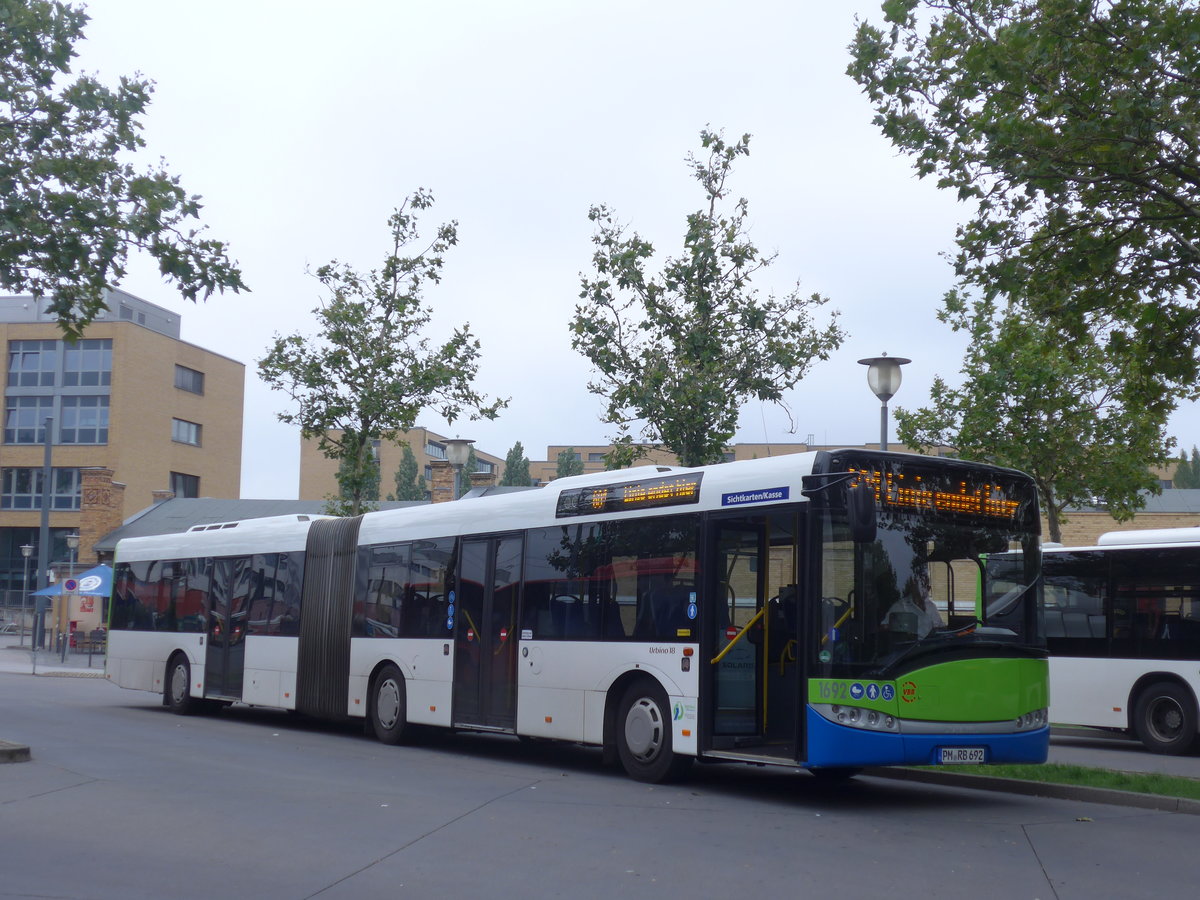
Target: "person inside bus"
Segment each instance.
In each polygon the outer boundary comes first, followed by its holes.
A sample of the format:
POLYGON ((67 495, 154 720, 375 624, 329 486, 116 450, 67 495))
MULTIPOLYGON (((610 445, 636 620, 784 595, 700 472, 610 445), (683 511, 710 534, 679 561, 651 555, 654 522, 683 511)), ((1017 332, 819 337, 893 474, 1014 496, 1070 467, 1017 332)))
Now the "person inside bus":
POLYGON ((930 597, 927 572, 923 571, 914 572, 907 581, 901 596, 889 609, 883 621, 883 627, 891 631, 915 635, 919 638, 944 625, 940 611, 930 597))

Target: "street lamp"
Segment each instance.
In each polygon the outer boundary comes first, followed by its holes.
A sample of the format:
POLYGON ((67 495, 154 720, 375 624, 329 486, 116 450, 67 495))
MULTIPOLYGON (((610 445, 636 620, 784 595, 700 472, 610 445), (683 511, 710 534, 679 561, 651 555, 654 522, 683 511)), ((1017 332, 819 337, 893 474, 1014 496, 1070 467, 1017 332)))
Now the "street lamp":
POLYGON ((34 549, 33 545, 25 544, 20 547, 24 565, 23 580, 22 613, 21 619, 20 646, 23 647, 25 636, 25 623, 27 614, 28 592, 28 579, 29 561, 34 549))
POLYGON ((459 484, 461 473, 469 457, 470 447, 474 442, 474 440, 455 438, 445 440, 447 460, 454 471, 454 480, 453 499, 458 500, 460 493, 459 484))
POLYGON ((880 449, 884 451, 888 449, 887 439, 888 421, 888 402, 898 390, 902 379, 901 366, 910 363, 910 359, 899 357, 888 357, 886 351, 882 356, 857 360, 861 364, 868 366, 868 383, 871 390, 881 401, 881 428, 880 449))
MULTIPOLYGON (((70 608, 70 596, 64 583, 60 596, 59 630, 61 643, 60 658, 63 663, 66 659, 69 636, 69 624, 68 619, 70 608)), ((78 533, 70 533, 65 536, 70 552, 70 563, 68 573, 68 580, 74 582, 76 553, 81 539, 78 533)))

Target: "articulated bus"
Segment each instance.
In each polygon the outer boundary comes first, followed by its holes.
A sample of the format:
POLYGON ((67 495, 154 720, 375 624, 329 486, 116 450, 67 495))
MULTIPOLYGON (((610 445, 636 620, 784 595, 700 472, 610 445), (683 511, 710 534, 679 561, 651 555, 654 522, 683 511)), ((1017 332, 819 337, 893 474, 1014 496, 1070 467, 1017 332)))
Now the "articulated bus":
MULTIPOLYGON (((1045 634, 1050 655, 1051 716, 1053 723, 1110 729, 1134 734, 1151 752, 1180 755, 1200 747, 1200 527, 1105 533, 1094 546, 1067 548, 1049 545, 1043 548, 1045 634)), ((991 564, 994 588, 1003 585, 1002 562, 991 564)))
POLYGON ((654 782, 680 777, 694 759, 807 768, 826 777, 845 777, 868 765, 1042 762, 1048 750, 1046 654, 1038 627, 1039 517, 1035 487, 1023 473, 952 460, 847 449, 693 468, 646 467, 566 478, 520 492, 481 489, 457 501, 343 518, 289 516, 197 527, 186 533, 122 540, 117 547, 106 676, 122 687, 159 692, 174 712, 187 713, 237 702, 335 719, 359 716, 378 740, 397 744, 420 725, 594 744, 636 779, 654 782), (977 608, 975 588, 988 553, 1019 554, 1022 586, 988 608, 977 608), (941 621, 927 630, 897 606, 918 584, 931 594, 941 621))

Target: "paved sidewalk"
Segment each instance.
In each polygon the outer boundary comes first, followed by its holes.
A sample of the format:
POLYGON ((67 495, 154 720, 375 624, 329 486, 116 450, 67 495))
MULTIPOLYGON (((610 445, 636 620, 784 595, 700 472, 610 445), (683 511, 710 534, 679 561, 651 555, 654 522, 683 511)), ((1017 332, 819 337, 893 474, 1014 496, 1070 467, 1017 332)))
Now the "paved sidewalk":
POLYGON ((83 653, 68 651, 65 661, 61 659, 59 653, 40 649, 35 656, 28 643, 22 648, 18 643, 19 637, 11 635, 1 635, 0 640, 0 672, 41 676, 104 677, 104 653, 83 653))

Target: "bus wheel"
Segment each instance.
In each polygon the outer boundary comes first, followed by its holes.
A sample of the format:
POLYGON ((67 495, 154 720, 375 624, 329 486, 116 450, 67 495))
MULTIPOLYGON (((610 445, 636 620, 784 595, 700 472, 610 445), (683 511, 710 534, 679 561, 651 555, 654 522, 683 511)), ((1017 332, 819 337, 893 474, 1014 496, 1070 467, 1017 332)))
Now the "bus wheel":
POLYGON ((672 730, 667 697, 661 687, 649 681, 639 681, 630 686, 622 698, 618 711, 617 726, 617 745, 619 757, 626 772, 635 780, 652 783, 661 783, 678 779, 685 774, 692 761, 691 757, 676 756, 672 748, 672 730))
POLYGON ((370 716, 372 728, 376 737, 385 744, 395 745, 402 741, 406 728, 406 695, 403 675, 395 665, 388 664, 377 676, 373 684, 370 716))
POLYGON ((1141 693, 1135 706, 1134 717, 1134 729, 1138 738, 1150 751, 1161 754, 1176 755, 1187 753, 1197 741, 1197 713, 1194 700, 1184 688, 1174 683, 1162 682, 1152 685, 1141 693))
POLYGON ((177 652, 169 661, 167 667, 166 692, 166 701, 171 711, 178 715, 188 715, 198 711, 201 703, 190 695, 190 665, 185 655, 177 652))

